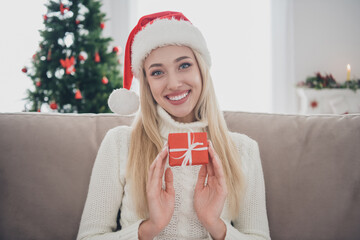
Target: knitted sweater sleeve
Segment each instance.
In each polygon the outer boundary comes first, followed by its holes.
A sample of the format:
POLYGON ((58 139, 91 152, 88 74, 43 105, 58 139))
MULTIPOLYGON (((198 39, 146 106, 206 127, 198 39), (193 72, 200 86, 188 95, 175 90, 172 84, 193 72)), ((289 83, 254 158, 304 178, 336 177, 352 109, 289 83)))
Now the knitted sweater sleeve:
POLYGON ((115 232, 117 225, 116 221, 118 213, 122 200, 124 188, 124 179, 120 177, 120 166, 123 167, 120 163, 119 151, 124 148, 120 144, 127 144, 128 132, 126 127, 119 127, 110 130, 104 138, 100 146, 93 168, 90 181, 88 193, 80 224, 77 240, 98 240, 133 239, 138 239, 138 228, 141 222, 141 220, 127 227, 115 232))
POLYGON ((244 197, 238 217, 231 223, 227 221, 224 221, 227 228, 226 239, 229 240, 266 240, 270 239, 270 236, 266 209, 265 188, 264 179, 260 156, 259 149, 257 142, 244 135, 236 134, 235 139, 234 139, 240 155, 246 178, 246 182, 247 184, 244 197))

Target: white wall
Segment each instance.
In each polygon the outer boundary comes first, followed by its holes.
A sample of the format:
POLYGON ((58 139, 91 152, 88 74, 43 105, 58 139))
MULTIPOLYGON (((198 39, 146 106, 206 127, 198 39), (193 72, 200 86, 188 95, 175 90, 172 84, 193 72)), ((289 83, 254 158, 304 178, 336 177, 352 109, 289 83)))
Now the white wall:
MULTIPOLYGON (((235 110, 294 113, 298 111, 297 98, 294 87, 297 82, 302 80, 318 71, 324 73, 332 73, 338 81, 344 81, 346 76, 346 65, 351 63, 352 71, 352 76, 360 78, 360 0, 271 0, 271 2, 251 1, 205 1, 211 6, 220 6, 227 15, 222 19, 229 24, 224 25, 215 19, 219 18, 218 11, 209 8, 188 10, 191 5, 189 0, 185 0, 178 4, 178 10, 186 10, 190 19, 201 29, 208 40, 210 51, 220 57, 214 58, 214 66, 219 69, 218 73, 213 72, 214 81, 217 89, 218 98, 224 101, 223 109, 235 110), (271 37, 272 59, 261 59, 266 48, 251 40, 253 36, 257 39, 271 37), (263 4, 271 4, 271 31, 259 31, 258 26, 266 24, 256 16, 269 14, 263 4), (228 62, 223 60, 228 53, 239 56, 239 62, 228 62), (250 60, 240 58, 243 53, 254 53, 255 57, 250 60), (234 32, 241 32, 240 37, 233 37, 229 35, 234 32), (236 109, 228 107, 230 103, 236 101, 236 109), (261 67, 269 61, 271 69, 261 67), (246 94, 250 94, 245 101, 240 98, 246 94), (203 19, 212 19, 208 24, 204 23, 203 19), (239 71, 244 77, 237 79, 239 71), (221 44, 227 48, 219 48, 217 44, 221 44), (223 79, 233 79, 229 82, 224 82, 223 79), (251 23, 255 28, 247 28, 251 23), (237 50, 232 50, 231 46, 236 46, 237 50), (205 17, 199 14, 205 11, 205 17), (226 11, 224 6, 230 6, 226 11), (272 82, 268 81, 272 75, 272 82)), ((25 101, 20 100, 25 96, 25 90, 32 86, 31 81, 21 72, 21 68, 30 62, 40 40, 39 29, 43 28, 43 20, 42 16, 46 11, 44 4, 47 0, 35 1, 19 0, 17 1, 5 1, 2 8, 7 10, 0 14, 0 24, 2 31, 2 36, 0 40, 0 51, 2 55, 0 59, 0 112, 15 111, 23 111, 25 101)), ((159 0, 148 0, 139 5, 140 0, 103 0, 103 8, 109 19, 104 30, 105 35, 111 35, 114 39, 114 45, 124 46, 129 32, 136 23, 138 16, 145 12, 146 5, 151 7, 148 11, 163 10, 168 6, 155 3, 159 0)))
POLYGON ((338 82, 342 82, 346 80, 346 66, 350 63, 352 70, 352 77, 360 79, 360 0, 272 0, 272 47, 273 111, 280 113, 297 113, 299 109, 298 97, 296 95, 295 86, 297 82, 305 80, 308 76, 312 76, 317 72, 324 74, 332 74, 338 82))
POLYGON ((218 100, 222 110, 230 110, 260 112, 271 112, 272 103, 271 92, 271 82, 270 27, 270 1, 266 0, 194 0, 171 1, 165 0, 138 0, 138 18, 146 14, 168 10, 182 12, 194 25, 198 27, 203 34, 207 42, 212 59, 212 63, 211 72, 218 100))
POLYGON ((360 78, 360 0, 298 0, 294 2, 294 36, 295 77, 296 81, 304 80, 307 76, 314 75, 314 72, 320 71, 322 73, 332 73, 335 79, 340 82, 346 81, 346 67, 349 63, 352 68, 352 76, 360 78))
POLYGON ((1 31, 0 44, 0 51, 1 55, 0 60, 0 112, 19 112, 23 110, 25 101, 21 100, 26 96, 26 90, 33 85, 32 82, 21 70, 24 66, 29 64, 33 55, 38 48, 41 38, 38 30, 43 27, 43 16, 46 12, 45 4, 46 0, 33 1, 23 0, 15 1, 2 1, 2 10, 0 16, 0 27, 1 31))

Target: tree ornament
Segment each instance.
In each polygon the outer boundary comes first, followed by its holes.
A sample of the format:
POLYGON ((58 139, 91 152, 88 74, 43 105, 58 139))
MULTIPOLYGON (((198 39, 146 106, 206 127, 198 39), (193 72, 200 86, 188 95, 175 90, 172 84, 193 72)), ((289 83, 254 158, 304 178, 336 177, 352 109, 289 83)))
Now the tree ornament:
POLYGON ((51 103, 50 102, 50 107, 52 110, 56 110, 58 107, 58 106, 55 101, 51 103))
POLYGON ((51 56, 52 52, 51 53, 51 48, 48 50, 47 59, 49 62, 51 60, 51 56))
POLYGON ((38 87, 42 86, 41 85, 41 81, 36 81, 35 85, 38 87))
POLYGON ((95 57, 94 61, 98 63, 99 61, 100 63, 100 56, 98 52, 95 53, 95 57))
POLYGON ((68 57, 64 59, 60 59, 60 62, 61 64, 65 69, 66 74, 70 74, 75 72, 77 70, 74 68, 75 60, 74 56, 73 56, 69 59, 68 57))
POLYGON ((47 21, 48 18, 46 14, 45 13, 43 17, 44 21, 47 21))
POLYGON ((104 29, 105 25, 105 23, 103 22, 100 23, 100 28, 103 29, 104 29))
POLYGON ((82 51, 80 52, 78 57, 79 61, 83 62, 83 61, 87 60, 88 56, 88 54, 84 51, 82 51))
POLYGON ((82 95, 80 90, 78 89, 75 94, 75 99, 79 100, 82 99, 82 95))
POLYGON ((117 54, 118 55, 120 55, 122 51, 121 51, 119 47, 115 46, 114 48, 113 46, 113 52, 117 54))
POLYGON ((76 19, 78 20, 75 20, 76 25, 79 25, 80 24, 80 20, 76 19))
POLYGON ((37 53, 33 54, 32 58, 35 62, 36 58, 37 54, 35 54, 37 53))
POLYGON ((23 67, 22 70, 23 73, 27 73, 27 68, 25 67, 23 67))
POLYGON ((107 77, 105 76, 103 76, 102 81, 102 82, 104 85, 108 84, 109 81, 107 77))
POLYGON ((69 10, 69 8, 64 7, 63 3, 60 3, 60 11, 62 15, 64 15, 64 11, 67 10, 69 10))
POLYGON ((319 103, 315 100, 311 101, 310 105, 313 109, 317 108, 318 104, 319 103))

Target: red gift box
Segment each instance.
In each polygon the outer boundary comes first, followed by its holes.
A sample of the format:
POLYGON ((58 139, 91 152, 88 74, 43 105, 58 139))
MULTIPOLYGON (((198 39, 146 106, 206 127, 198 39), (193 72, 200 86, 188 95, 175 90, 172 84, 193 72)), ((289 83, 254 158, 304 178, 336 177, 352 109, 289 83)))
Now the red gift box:
POLYGON ((198 165, 207 164, 209 160, 208 157, 208 153, 207 132, 190 132, 186 133, 170 133, 168 136, 169 158, 169 166, 181 166, 198 165))

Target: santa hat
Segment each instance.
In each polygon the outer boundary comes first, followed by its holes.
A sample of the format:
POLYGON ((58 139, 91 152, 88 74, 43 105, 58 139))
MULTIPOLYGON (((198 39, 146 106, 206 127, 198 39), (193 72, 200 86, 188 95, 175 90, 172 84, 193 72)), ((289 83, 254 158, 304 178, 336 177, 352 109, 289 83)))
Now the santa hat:
POLYGON ((143 63, 147 56, 155 49, 163 46, 172 45, 188 46, 200 53, 209 67, 211 66, 211 58, 204 38, 200 31, 180 12, 176 12, 166 11, 143 16, 131 32, 128 38, 125 50, 124 72, 123 83, 123 89, 117 89, 113 91, 108 100, 108 104, 111 110, 117 114, 126 115, 134 113, 138 110, 139 102, 137 94, 130 90, 133 77, 139 78, 142 70, 143 63))

